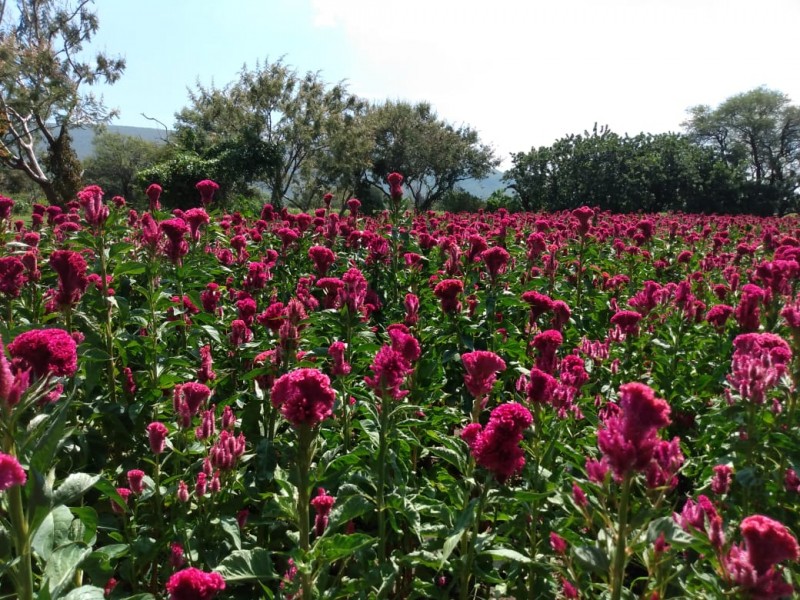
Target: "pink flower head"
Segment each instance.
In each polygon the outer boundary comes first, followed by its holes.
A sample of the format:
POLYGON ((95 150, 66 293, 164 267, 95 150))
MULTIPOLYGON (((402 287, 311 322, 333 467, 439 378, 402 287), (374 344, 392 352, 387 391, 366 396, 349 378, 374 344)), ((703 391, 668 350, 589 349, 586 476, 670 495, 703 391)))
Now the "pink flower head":
POLYGON ((166 589, 169 594, 169 600, 211 600, 219 592, 225 589, 225 582, 222 576, 216 572, 205 572, 196 568, 187 568, 173 574, 169 579, 166 585, 166 589))
POLYGON ((144 483, 144 479, 145 474, 142 470, 136 469, 132 469, 127 472, 127 478, 129 487, 133 493, 137 494, 141 494, 145 488, 144 483))
POLYGON ((72 336, 64 330, 58 329, 42 329, 28 331, 17 336, 8 346, 9 353, 13 358, 18 359, 23 370, 30 368, 36 377, 42 377, 48 374, 67 377, 73 375, 77 369, 77 362, 76 343, 72 336))
POLYGON ((195 186, 201 196, 201 201, 204 207, 212 203, 215 192, 219 190, 219 185, 215 182, 209 179, 205 179, 198 182, 195 186))
POLYGON ((745 518, 740 525, 740 529, 745 540, 748 556, 757 573, 764 574, 772 567, 781 562, 790 560, 795 561, 800 557, 800 551, 797 540, 782 523, 762 515, 756 515, 745 518))
POLYGON ((404 178, 399 172, 392 172, 386 177, 390 187, 390 196, 394 203, 402 199, 403 195, 402 183, 404 178))
POLYGON ((0 221, 2 221, 10 219, 15 203, 13 199, 0 195, 0 221))
POLYGON ((344 286, 340 291, 342 298, 342 305, 346 306, 351 315, 355 315, 360 313, 364 306, 367 293, 367 282, 360 270, 356 268, 350 268, 341 278, 344 286))
POLYGON ((398 351, 390 346, 384 345, 378 351, 370 367, 374 374, 372 377, 365 377, 366 384, 380 397, 388 396, 395 400, 399 400, 408 395, 409 391, 400 389, 413 368, 409 361, 398 351))
POLYGON ((531 344, 539 352, 535 364, 536 368, 548 373, 554 373, 556 365, 556 352, 563 342, 563 336, 558 330, 546 330, 536 335, 531 344))
POLYGON ((352 215, 357 215, 358 211, 361 206, 361 201, 355 198, 350 198, 346 203, 347 208, 350 210, 352 215))
POLYGON ((56 250, 50 255, 49 263, 59 276, 59 286, 55 301, 60 307, 71 307, 78 303, 85 292, 88 285, 88 279, 86 275, 87 265, 85 260, 80 253, 69 250, 56 250))
POLYGON ((335 262, 336 256, 332 250, 324 246, 311 246, 308 251, 308 256, 314 264, 318 277, 325 277, 326 274, 331 265, 335 262))
POLYGON ((617 478, 621 479, 630 472, 645 470, 653 458, 660 441, 657 436, 657 430, 669 424, 670 407, 665 400, 656 398, 652 389, 643 384, 635 382, 622 385, 620 389, 619 413, 615 413, 604 420, 603 427, 598 433, 598 445, 617 478))
POLYGON ((410 365, 418 360, 421 354, 421 350, 419 342, 414 336, 410 334, 407 328, 401 324, 392 324, 387 329, 391 342, 392 348, 397 351, 407 360, 410 365))
POLYGON ((23 262, 15 256, 5 256, 0 259, 0 292, 10 298, 14 298, 19 297, 22 287, 27 280, 25 273, 25 266, 23 262))
POLYGON ((553 395, 558 385, 558 381, 551 375, 535 367, 531 369, 525 390, 529 402, 541 405, 552 403, 553 395))
POLYGON ((242 433, 235 437, 229 430, 223 430, 220 434, 218 440, 212 447, 209 452, 210 462, 213 467, 222 471, 230 471, 235 467, 240 457, 244 454, 246 441, 242 433))
POLYGON ((407 293, 404 299, 405 315, 404 322, 406 326, 411 327, 417 324, 419 317, 419 299, 414 293, 407 293))
POLYGON ((93 228, 98 229, 103 226, 109 215, 109 207, 103 203, 103 191, 98 185, 91 185, 78 192, 78 197, 80 204, 84 209, 84 213, 85 219, 93 228))
POLYGON ((738 335, 734 340, 734 352, 731 363, 731 373, 727 376, 728 381, 741 398, 759 405, 763 404, 767 398, 767 393, 779 383, 781 377, 786 373, 787 367, 792 357, 792 351, 787 342, 777 335, 769 333, 760 334, 754 333, 738 335))
POLYGON ((204 384, 209 381, 216 379, 216 374, 213 370, 213 360, 211 352, 211 345, 204 345, 199 350, 201 365, 198 371, 198 380, 204 384))
POLYGON ((705 320, 710 324, 719 329, 722 329, 734 311, 733 307, 723 304, 719 304, 711 307, 705 315, 705 320))
POLYGON ((8 455, 0 452, 0 492, 3 492, 14 486, 20 486, 25 484, 27 479, 27 475, 22 467, 14 456, 8 455))
POLYGON ((341 376, 349 374, 351 371, 351 365, 346 361, 345 357, 346 345, 340 341, 335 341, 329 348, 328 352, 333 362, 331 369, 331 374, 335 376, 341 376))
POLYGON ((178 218, 163 220, 159 225, 159 229, 163 232, 167 239, 167 243, 164 250, 169 259, 176 264, 180 264, 183 256, 187 254, 189 249, 188 242, 183 238, 190 229, 189 225, 182 219, 178 218))
POLYGON ((580 235, 585 235, 589 232, 591 225, 590 221, 594 216, 594 212, 590 207, 583 206, 572 211, 572 216, 576 218, 578 222, 577 225, 577 229, 580 235))
POLYGON ((499 246, 495 246, 486 250, 481 253, 481 258, 486 266, 489 275, 492 282, 495 282, 498 275, 505 271, 505 269, 510 257, 509 253, 503 248, 499 246))
POLYGON ((562 555, 566 554, 567 548, 567 543, 565 539, 555 532, 550 532, 550 543, 551 547, 557 554, 562 555))
POLYGON ((166 439, 168 434, 168 430, 166 426, 159 422, 151 422, 147 427, 148 439, 152 452, 157 455, 163 453, 166 445, 166 439))
POLYGON ((318 370, 309 368, 301 368, 286 374, 278 378, 273 385, 271 399, 273 406, 279 409, 286 420, 296 427, 315 427, 332 414, 332 409, 335 399, 335 393, 330 384, 329 378, 318 370))
POLYGON ((195 242, 199 241, 200 237, 200 229, 201 225, 206 225, 210 222, 210 218, 206 211, 202 208, 192 208, 184 212, 183 218, 189 225, 190 235, 191 239, 195 242))
POLYGON ((434 289, 434 294, 441 302, 442 311, 447 314, 460 312, 461 308, 461 304, 457 297, 464 291, 464 287, 462 281, 457 279, 445 279, 437 284, 434 289))
POLYGON ((551 310, 553 306, 553 300, 548 296, 534 290, 530 290, 523 293, 521 297, 523 301, 530 305, 530 318, 531 322, 535 321, 539 316, 551 310))
POLYGON ((730 466, 725 464, 721 464, 713 466, 713 473, 714 473, 711 484, 712 492, 717 495, 723 495, 727 493, 732 482, 732 474, 733 472, 730 466))
POLYGON ((149 210, 152 211, 161 210, 160 197, 163 191, 162 187, 155 183, 151 183, 148 187, 145 192, 148 197, 149 201, 149 210))
POLYGON ((335 498, 327 494, 325 488, 319 488, 316 497, 309 502, 316 512, 315 519, 315 532, 318 537, 322 535, 328 523, 330 513, 335 502, 335 498))
POLYGON ((624 335, 635 336, 639 334, 639 323, 642 317, 640 313, 633 311, 623 310, 615 313, 611 319, 611 324, 619 328, 624 335))
POLYGON ((498 482, 503 483, 510 477, 520 472, 525 464, 524 452, 519 446, 524 432, 532 423, 532 416, 526 408, 517 403, 506 403, 495 408, 492 412, 486 428, 482 430, 481 425, 473 422, 463 430, 461 436, 468 444, 477 464, 493 473, 498 482))
POLYGON ((461 358, 466 371, 464 379, 467 388, 470 394, 475 398, 482 398, 490 393, 493 386, 496 380, 497 373, 505 371, 506 367, 506 362, 496 354, 489 351, 474 351, 462 354, 461 358))

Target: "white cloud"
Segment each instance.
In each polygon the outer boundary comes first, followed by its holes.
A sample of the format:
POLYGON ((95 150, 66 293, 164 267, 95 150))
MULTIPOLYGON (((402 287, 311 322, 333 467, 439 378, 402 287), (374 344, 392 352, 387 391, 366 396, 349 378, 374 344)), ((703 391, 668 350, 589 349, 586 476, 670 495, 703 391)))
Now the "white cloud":
POLYGON ((369 0, 311 0, 315 27, 341 29, 345 33, 354 71, 349 76, 352 91, 375 99, 394 98, 431 101, 443 118, 459 123, 467 123, 479 130, 485 141, 493 144, 501 156, 551 142, 562 135, 590 129, 596 121, 620 132, 677 130, 688 106, 703 103, 715 104, 730 95, 764 84, 785 92, 800 102, 800 84, 796 79, 798 63, 793 25, 800 20, 800 4, 786 0, 765 0, 758 4, 743 0, 627 0, 495 1, 407 0, 401 4, 369 0))

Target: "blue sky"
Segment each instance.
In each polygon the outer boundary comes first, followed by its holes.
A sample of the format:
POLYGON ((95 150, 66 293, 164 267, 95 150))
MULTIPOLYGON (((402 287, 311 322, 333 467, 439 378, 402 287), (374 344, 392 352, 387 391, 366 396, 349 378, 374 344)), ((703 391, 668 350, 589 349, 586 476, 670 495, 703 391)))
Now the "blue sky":
POLYGON ((318 71, 326 82, 347 81, 351 91, 376 102, 385 99, 428 100, 448 122, 471 125, 505 160, 510 153, 550 144, 557 138, 605 124, 618 133, 679 131, 687 106, 718 103, 729 96, 762 85, 785 92, 800 104, 800 54, 797 43, 800 3, 796 0, 523 0, 406 0, 399 2, 369 0, 95 0, 101 26, 91 46, 127 58, 127 71, 114 86, 97 86, 108 106, 120 109, 119 125, 153 126, 142 113, 172 125, 175 113, 188 103, 187 88, 198 82, 223 86, 234 80, 243 65, 280 57, 301 72, 318 71))

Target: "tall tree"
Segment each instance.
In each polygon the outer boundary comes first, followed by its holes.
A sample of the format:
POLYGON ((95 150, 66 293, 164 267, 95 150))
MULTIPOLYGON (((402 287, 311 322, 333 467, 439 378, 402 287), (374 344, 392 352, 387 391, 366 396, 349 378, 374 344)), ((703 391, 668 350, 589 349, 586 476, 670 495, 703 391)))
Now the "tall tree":
POLYGON ((85 88, 98 82, 115 83, 125 69, 125 60, 98 53, 92 60, 84 60, 81 55, 82 48, 97 32, 99 23, 90 0, 17 0, 13 7, 5 0, 0 0, 0 164, 8 168, 22 171, 39 186, 50 203, 57 204, 73 198, 80 186, 80 164, 71 145, 70 128, 92 126, 107 122, 114 115, 93 94, 84 92, 85 88))
POLYGON ((688 111, 689 117, 683 125, 691 137, 699 143, 711 147, 730 165, 744 167, 753 183, 752 190, 755 197, 771 197, 775 210, 781 213, 797 206, 797 193, 800 183, 800 107, 791 104, 790 98, 782 92, 760 87, 728 98, 716 108, 705 105, 691 107, 688 111))
POLYGON ((165 155, 166 145, 156 142, 148 141, 138 137, 104 131, 99 133, 93 138, 94 153, 84 161, 84 176, 87 181, 101 186, 108 196, 120 195, 129 200, 143 199, 143 190, 137 184, 136 173, 158 162, 165 155))
POLYGON ((427 210, 438 200, 442 198, 460 182, 470 178, 483 179, 500 163, 489 146, 482 144, 476 131, 465 125, 456 126, 439 119, 429 103, 423 102, 415 104, 388 101, 372 108, 367 118, 374 145, 372 150, 371 169, 364 175, 370 184, 388 194, 385 186, 386 176, 394 170, 403 174, 406 187, 410 193, 416 210, 427 210))
POLYGON ((198 86, 190 95, 191 105, 177 114, 176 141, 184 147, 200 151, 207 145, 232 140, 244 131, 249 132, 245 139, 258 139, 277 150, 277 162, 260 174, 260 180, 268 187, 273 205, 282 207, 286 202, 301 205, 305 203, 305 192, 318 175, 321 164, 321 157, 332 150, 335 139, 341 139, 342 132, 355 122, 355 115, 363 109, 363 102, 348 92, 344 84, 329 86, 314 71, 301 75, 282 60, 257 64, 251 71, 244 67, 236 81, 224 88, 198 86))

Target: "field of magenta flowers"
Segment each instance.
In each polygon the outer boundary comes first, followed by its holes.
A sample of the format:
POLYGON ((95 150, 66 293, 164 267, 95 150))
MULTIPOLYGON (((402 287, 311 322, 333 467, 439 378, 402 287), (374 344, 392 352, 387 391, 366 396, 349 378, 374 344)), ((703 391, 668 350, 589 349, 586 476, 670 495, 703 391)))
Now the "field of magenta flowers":
POLYGON ((789 598, 800 581, 796 535, 800 530, 800 439, 796 382, 800 376, 800 219, 659 214, 618 216, 586 207, 563 213, 411 214, 400 209, 401 177, 391 175, 393 208, 375 217, 360 215, 358 201, 298 215, 266 205, 260 214, 227 214, 214 206, 214 182, 200 182, 196 209, 161 211, 157 187, 149 187, 150 210, 133 210, 120 198, 106 200, 94 185, 65 208, 36 206, 30 222, 12 221, 12 200, 0 197, 0 334, 0 597, 44 600, 266 598, 789 598))

